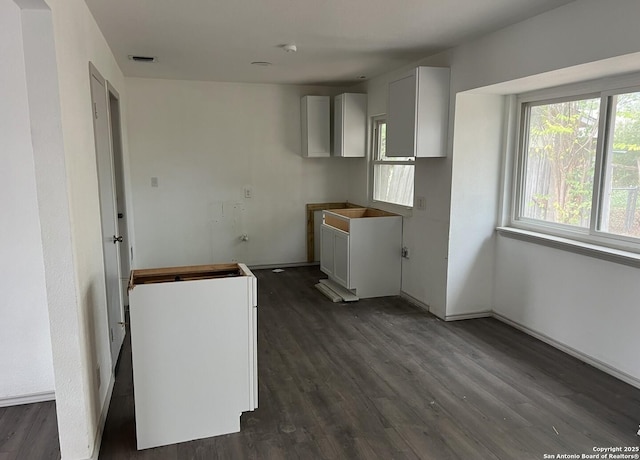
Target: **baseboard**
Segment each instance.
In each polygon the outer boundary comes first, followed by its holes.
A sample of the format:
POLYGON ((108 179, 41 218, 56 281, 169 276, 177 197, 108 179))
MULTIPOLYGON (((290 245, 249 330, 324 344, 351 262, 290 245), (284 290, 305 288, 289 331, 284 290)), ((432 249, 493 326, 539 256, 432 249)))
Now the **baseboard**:
POLYGON ((99 455, 101 446, 102 438, 103 433, 112 397, 113 390, 115 382, 115 377, 114 373, 111 373, 111 376, 108 389, 105 398, 101 412, 100 417, 95 436, 94 447, 90 460, 98 460, 99 455))
POLYGON ((592 366, 637 388, 640 388, 640 380, 630 375, 616 369, 607 364, 577 350, 562 343, 544 334, 535 331, 525 326, 495 312, 493 312, 493 317, 500 321, 552 346, 592 366))
POLYGON ((404 291, 401 291, 399 296, 406 300, 413 305, 418 307, 428 312, 431 312, 429 306, 421 301, 412 296, 404 291))
POLYGON ((492 317, 494 314, 491 310, 470 313, 451 315, 447 315, 445 319, 447 321, 453 321, 473 319, 492 317))
POLYGON ((48 401, 55 400, 55 391, 45 392, 35 393, 12 397, 0 398, 0 407, 6 407, 27 404, 42 402, 48 401))
POLYGON ((252 265, 247 265, 250 270, 268 269, 285 268, 305 267, 310 266, 319 265, 319 262, 299 262, 297 263, 292 263, 274 264, 252 265))

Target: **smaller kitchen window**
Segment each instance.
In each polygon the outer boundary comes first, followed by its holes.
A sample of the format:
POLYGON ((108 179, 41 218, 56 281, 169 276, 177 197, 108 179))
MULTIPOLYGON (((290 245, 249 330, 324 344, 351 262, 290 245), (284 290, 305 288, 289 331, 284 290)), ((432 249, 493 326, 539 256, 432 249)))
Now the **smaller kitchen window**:
POLYGON ((385 115, 372 118, 372 131, 373 135, 372 146, 372 198, 374 202, 382 202, 409 208, 413 207, 415 162, 413 157, 386 157, 386 132, 387 124, 385 115))

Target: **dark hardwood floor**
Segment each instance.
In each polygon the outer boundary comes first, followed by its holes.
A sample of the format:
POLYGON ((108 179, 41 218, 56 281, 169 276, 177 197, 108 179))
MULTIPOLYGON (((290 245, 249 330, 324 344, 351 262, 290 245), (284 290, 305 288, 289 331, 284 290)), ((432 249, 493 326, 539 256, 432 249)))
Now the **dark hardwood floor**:
POLYGON ((445 323, 399 298, 370 299, 353 304, 333 304, 313 287, 322 275, 316 267, 290 269, 277 274, 267 270, 257 271, 259 291, 259 409, 242 415, 240 433, 136 452, 130 345, 125 346, 103 439, 100 459, 137 459, 354 458, 490 459, 541 459, 545 453, 592 453, 595 446, 638 446, 640 439, 636 434, 640 420, 640 391, 493 319, 445 323))
MULTIPOLYGON (((623 383, 543 343, 492 319, 485 319, 446 323, 398 298, 369 299, 353 304, 333 304, 313 287, 322 276, 316 267, 296 268, 277 274, 268 270, 256 271, 259 281, 259 409, 242 415, 240 433, 141 451, 136 451, 130 342, 127 338, 122 353, 100 453, 100 459, 276 459, 283 458, 376 459, 542 459, 544 454, 572 454, 593 453, 593 447, 639 446, 640 390, 623 383)), ((0 409, 0 460, 51 458, 58 441, 45 443, 38 436, 52 437, 52 427, 39 419, 55 420, 54 405, 50 403, 40 406, 22 406, 29 414, 18 415, 19 408, 0 409)))
POLYGON ((55 401, 45 402, 0 408, 0 460, 15 460, 30 459, 55 460, 60 458, 60 451, 55 406, 55 401))

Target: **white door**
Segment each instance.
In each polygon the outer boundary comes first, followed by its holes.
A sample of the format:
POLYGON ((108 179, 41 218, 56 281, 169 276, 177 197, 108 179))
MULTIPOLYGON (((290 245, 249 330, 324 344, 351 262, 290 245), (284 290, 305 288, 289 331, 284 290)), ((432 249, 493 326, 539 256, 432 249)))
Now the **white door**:
POLYGON ((114 174, 113 157, 111 148, 106 82, 92 65, 90 70, 96 152, 99 189, 100 207, 106 290, 109 331, 111 346, 112 367, 115 367, 124 336, 122 301, 120 287, 119 247, 122 238, 117 232, 117 223, 114 188, 114 174))
POLYGON ((111 140, 111 147, 113 158, 115 185, 115 191, 118 231, 117 235, 122 236, 123 240, 119 245, 121 293, 124 307, 129 306, 128 295, 128 284, 130 272, 130 267, 131 255, 128 233, 129 221, 126 206, 124 171, 124 164, 122 147, 120 107, 119 95, 115 89, 107 81, 107 85, 109 104, 109 121, 111 140))

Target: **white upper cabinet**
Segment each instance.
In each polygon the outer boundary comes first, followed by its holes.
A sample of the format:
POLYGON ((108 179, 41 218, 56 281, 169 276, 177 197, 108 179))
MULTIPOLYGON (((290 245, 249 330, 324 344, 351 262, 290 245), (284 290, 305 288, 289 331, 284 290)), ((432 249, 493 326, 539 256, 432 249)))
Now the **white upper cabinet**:
POLYGON ((367 94, 346 93, 335 96, 334 103, 334 142, 333 155, 341 157, 365 157, 366 149, 366 140, 367 98, 367 94))
POLYGON ((450 72, 448 68, 423 67, 417 67, 412 75, 389 83, 387 123, 387 139, 386 156, 391 157, 446 157, 446 148, 448 121, 449 99, 449 84, 450 72))
POLYGON ((301 100, 301 123, 302 157, 329 157, 331 153, 331 139, 330 96, 304 96, 301 100))

